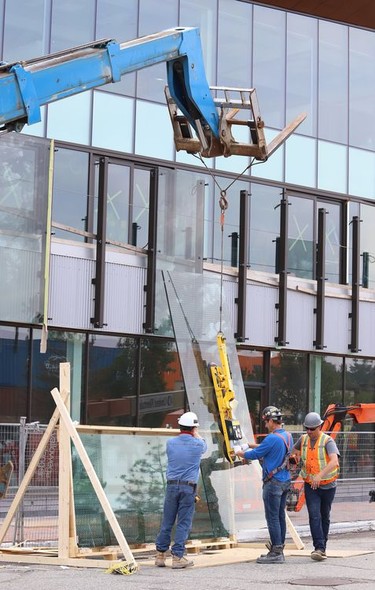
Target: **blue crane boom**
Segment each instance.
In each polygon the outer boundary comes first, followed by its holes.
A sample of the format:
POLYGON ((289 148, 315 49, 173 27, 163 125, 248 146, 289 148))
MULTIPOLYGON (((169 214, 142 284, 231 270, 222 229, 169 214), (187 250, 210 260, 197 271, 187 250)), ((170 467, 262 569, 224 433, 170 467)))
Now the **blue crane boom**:
MULTIPOLYGON (((167 76, 166 98, 173 127, 176 149, 200 154, 204 157, 227 156, 234 154, 249 155, 264 161, 279 144, 273 139, 273 149, 266 145, 263 128, 264 124, 261 118, 256 98, 255 90, 214 88, 215 99, 206 79, 201 46, 199 29, 178 27, 119 44, 113 40, 103 40, 27 61, 0 65, 0 131, 20 131, 25 124, 31 125, 41 120, 40 106, 45 105, 103 85, 119 81, 123 75, 162 62, 166 62, 167 76), (248 125, 252 141, 248 144, 236 142, 231 132, 233 125, 248 125), (251 118, 247 121, 236 119, 237 112, 245 108, 250 110, 251 118), (239 99, 232 99, 233 91, 239 95, 239 99)), ((280 144, 305 119, 301 117, 280 134, 280 144)))

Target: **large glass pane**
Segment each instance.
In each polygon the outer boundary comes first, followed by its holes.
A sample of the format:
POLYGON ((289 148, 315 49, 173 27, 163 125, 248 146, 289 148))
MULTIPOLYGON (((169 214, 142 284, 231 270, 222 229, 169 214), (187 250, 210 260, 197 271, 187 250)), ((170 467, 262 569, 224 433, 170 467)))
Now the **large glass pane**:
POLYGON ((345 385, 344 404, 349 405, 355 403, 375 403, 375 361, 370 359, 350 358, 345 358, 345 385))
MULTIPOLYGON (((257 161, 253 163, 251 170, 251 174, 253 177, 262 178, 270 180, 280 181, 280 182, 284 181, 285 169, 284 171, 285 165, 284 161, 285 159, 285 145, 281 145, 271 156, 267 161, 257 161)), ((264 128, 267 146, 280 132, 270 129, 264 128)))
POLYGON ((287 13, 287 90, 286 105, 287 121, 294 119, 300 112, 306 112, 308 116, 300 127, 300 131, 310 135, 316 135, 317 87, 317 20, 299 15, 287 13))
POLYGON ((293 135, 287 140, 285 148, 286 152, 286 171, 285 176, 286 182, 303 186, 316 187, 316 140, 310 138, 293 135))
POLYGON ((256 184, 251 184, 250 212, 250 267, 254 270, 258 270, 272 273, 276 273, 276 247, 280 232, 280 210, 279 206, 281 198, 280 190, 274 188, 256 184))
MULTIPOLYGON (((61 148, 57 148, 55 155, 53 197, 52 222, 56 222, 73 228, 77 230, 88 230, 87 215, 88 205, 87 201, 88 181, 88 171, 89 157, 88 153, 61 148)), ((84 238, 73 233, 65 231, 55 226, 53 232, 56 237, 83 240, 84 238)))
POLYGON ((59 377, 60 363, 69 362, 71 375, 71 395, 70 399, 71 415, 74 420, 80 421, 80 413, 82 400, 84 365, 84 348, 86 337, 82 334, 50 330, 49 333, 46 353, 40 353, 41 330, 33 330, 32 380, 31 399, 31 412, 30 421, 39 420, 43 423, 48 423, 56 406, 50 393, 53 388, 59 388, 59 377))
POLYGON ((252 427, 254 434, 260 432, 261 428, 261 418, 262 410, 261 406, 262 396, 262 392, 265 386, 264 379, 263 351, 238 349, 238 358, 241 370, 252 427))
MULTIPOLYGON (((137 38, 137 24, 138 0, 126 0, 126 8, 123 0, 97 0, 96 39, 113 39, 120 43, 137 38)), ((123 94, 135 96, 135 73, 131 73, 122 77, 120 81, 113 84, 109 84, 101 88, 104 90, 113 93, 123 94)))
POLYGON ((22 328, 14 327, 0 326, 0 392, 1 422, 19 422, 21 417, 27 417, 28 370, 30 355, 30 335, 29 330, 22 328))
POLYGON ((354 148, 349 148, 349 194, 360 196, 370 199, 375 199, 375 154, 371 152, 354 148))
POLYGON ((243 2, 234 2, 231 0, 219 0, 218 65, 217 84, 220 86, 250 88, 252 83, 251 76, 252 34, 252 9, 251 5, 243 2), (241 46, 241 51, 238 51, 238 46, 241 46), (236 43, 232 42, 236 38, 236 43))
POLYGON ((92 41, 94 37, 95 3, 90 0, 80 0, 78 4, 75 0, 64 0, 64 2, 52 2, 51 35, 51 51, 52 53, 86 43, 92 41))
POLYGON ((375 235, 374 231, 375 223, 375 207, 368 205, 361 204, 361 213, 360 220, 361 218, 360 233, 360 249, 362 265, 362 284, 364 287, 374 289, 375 287, 375 235))
POLYGON ((0 263, 2 282, 0 293, 0 316, 3 321, 30 322, 41 322, 44 314, 44 278, 46 249, 45 245, 48 209, 48 190, 50 147, 49 141, 18 134, 8 134, 2 138, 0 145, 0 205, 1 209, 0 222, 0 263))
POLYGON ((134 184, 132 194, 132 202, 130 208, 131 236, 132 234, 131 244, 143 248, 147 248, 148 242, 149 203, 150 197, 150 171, 137 168, 134 171, 134 184))
POLYGON ((318 187, 319 189, 343 193, 347 194, 347 181, 348 177, 347 170, 348 166, 347 159, 348 147, 322 141, 318 141, 318 187))
POLYGON ((51 138, 72 143, 88 145, 90 141, 90 124, 91 120, 92 100, 91 92, 86 92, 66 98, 48 105, 47 136, 51 138))
POLYGON ((163 105, 153 104, 138 100, 136 106, 136 128, 135 153, 159 159, 169 160, 173 160, 174 154, 174 146, 172 126, 167 108, 163 105))
POLYGON ((253 84, 256 89, 263 119, 268 127, 283 128, 285 119, 285 63, 286 13, 278 10, 274 10, 255 5, 254 10, 253 65, 253 84))
POLYGON ((87 424, 101 424, 123 426, 136 426, 136 393, 137 371, 138 343, 136 339, 125 337, 91 335, 89 339, 88 369, 87 424))
POLYGON ((316 411, 323 416, 329 404, 334 403, 342 403, 343 399, 343 357, 312 355, 310 365, 310 402, 309 411, 316 411))
MULTIPOLYGON (((223 225, 221 225, 221 210, 219 204, 220 196, 220 192, 216 184, 214 188, 214 217, 213 221, 214 243, 214 261, 218 264, 222 263, 226 266, 238 266, 238 252, 236 252, 238 245, 239 232, 240 190, 251 190, 248 182, 236 181, 226 192, 226 197, 228 202, 228 206, 224 216, 223 225)), ((225 187, 228 184, 227 179, 216 177, 219 186, 225 187)))
POLYGON ((307 376, 308 359, 307 354, 283 351, 281 352, 271 352, 271 382, 270 403, 283 410, 285 424, 288 430, 297 430, 300 428, 308 408, 308 404, 307 393, 308 389, 307 376))
POLYGON ((200 31, 201 40, 205 66, 206 77, 210 86, 215 85, 216 77, 217 32, 217 0, 180 0, 180 13, 179 24, 182 26, 189 26, 198 27, 200 31))
MULTIPOLYGON (((129 203, 130 181, 130 168, 126 165, 109 162, 107 168, 107 197, 106 201, 107 205, 106 219, 106 223, 107 240, 122 243, 129 243, 129 203)), ((99 179, 99 168, 97 165, 95 169, 96 181, 96 187, 95 194, 98 195, 99 179)), ((95 199, 96 203, 94 217, 94 230, 96 233, 97 215, 97 196, 95 199)))
POLYGON ((134 100, 129 98, 113 95, 99 91, 94 91, 92 135, 92 145, 98 147, 117 151, 130 153, 133 151, 134 139, 134 100))
POLYGON ((288 217, 288 272, 295 276, 312 279, 314 275, 315 247, 314 236, 314 204, 312 200, 302 198, 293 196, 289 198, 288 217))
MULTIPOLYGON (((139 30, 138 35, 143 36, 158 32, 171 28, 176 27, 178 23, 178 0, 163 0, 163 10, 160 10, 160 5, 154 0, 139 0, 139 30)), ((137 72, 137 96, 142 98, 159 102, 165 104, 164 88, 167 82, 166 75, 166 64, 162 63, 155 66, 144 69, 137 72)))
POLYGON ((323 208, 327 211, 326 218, 326 236, 325 238, 326 254, 325 279, 334 283, 339 283, 340 273, 340 257, 341 241, 340 237, 341 217, 341 206, 337 203, 318 201, 317 204, 317 215, 319 208, 323 208))
POLYGON ((139 403, 139 427, 167 427, 178 428, 177 420, 185 410, 185 392, 179 359, 175 343, 161 340, 143 338, 141 342, 140 396, 139 403))
POLYGON ((348 136, 348 27, 327 21, 321 20, 319 24, 319 79, 318 90, 319 94, 318 125, 318 133, 320 138, 347 144, 348 136))
POLYGON ((49 13, 48 4, 43 0, 35 0, 32 2, 26 2, 23 0, 14 0, 6 2, 5 11, 4 36, 4 48, 3 57, 4 61, 11 62, 20 60, 24 60, 45 55, 48 51, 49 13))
POLYGON ((350 74, 349 83, 349 143, 350 145, 372 150, 375 150, 375 104, 373 98, 375 91, 375 70, 374 66, 375 56, 375 34, 371 31, 356 28, 349 29, 349 70, 350 74))

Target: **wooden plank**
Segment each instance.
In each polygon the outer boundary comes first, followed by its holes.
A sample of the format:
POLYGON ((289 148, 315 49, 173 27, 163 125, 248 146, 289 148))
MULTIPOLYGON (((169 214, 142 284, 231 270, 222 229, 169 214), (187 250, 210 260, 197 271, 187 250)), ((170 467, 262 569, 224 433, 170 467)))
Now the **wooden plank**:
MULTIPOLYGON (((11 504, 7 514, 0 528, 0 544, 1 544, 8 530, 14 516, 33 476, 41 457, 46 449, 47 445, 59 419, 60 415, 59 409, 56 408, 46 429, 42 437, 23 478, 21 483, 11 504)), ((64 397, 62 402, 64 405, 65 399, 64 397)))
POLYGON ((57 388, 54 388, 51 393, 56 404, 60 412, 61 417, 76 448, 78 454, 83 464, 100 503, 116 538, 126 561, 130 563, 135 563, 133 555, 125 538, 102 487, 99 479, 94 469, 77 431, 64 404, 57 388))
POLYGON ((141 434, 139 435, 160 436, 170 436, 174 434, 178 434, 181 430, 168 428, 156 428, 134 427, 122 427, 94 425, 83 425, 79 424, 75 427, 78 433, 87 434, 113 434, 134 435, 141 434))
MULTIPOLYGON (((59 431, 59 476, 58 499, 58 556, 62 558, 70 557, 69 550, 70 498, 71 482, 70 483, 71 469, 71 448, 70 437, 64 422, 60 420, 59 431)), ((65 406, 70 415, 70 363, 66 362, 59 364, 59 384, 61 393, 66 399, 65 406)))
POLYGON ((296 548, 300 550, 304 548, 304 544, 290 519, 286 511, 286 521, 287 529, 295 544, 296 548))
POLYGON ((99 560, 95 559, 60 558, 57 556, 31 555, 14 555, 7 553, 2 553, 0 549, 0 563, 3 562, 36 564, 66 566, 92 568, 104 568, 106 569, 117 564, 124 565, 123 560, 116 560, 112 562, 104 559, 99 560))

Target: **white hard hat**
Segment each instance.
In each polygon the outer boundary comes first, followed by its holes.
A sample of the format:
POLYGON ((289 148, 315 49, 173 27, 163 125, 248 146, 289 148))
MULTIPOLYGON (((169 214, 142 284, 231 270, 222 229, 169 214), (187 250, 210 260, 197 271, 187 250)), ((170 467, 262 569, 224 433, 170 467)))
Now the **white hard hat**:
POLYGON ((197 416, 194 412, 186 412, 179 418, 178 423, 181 426, 190 427, 195 427, 199 426, 199 424, 197 416))

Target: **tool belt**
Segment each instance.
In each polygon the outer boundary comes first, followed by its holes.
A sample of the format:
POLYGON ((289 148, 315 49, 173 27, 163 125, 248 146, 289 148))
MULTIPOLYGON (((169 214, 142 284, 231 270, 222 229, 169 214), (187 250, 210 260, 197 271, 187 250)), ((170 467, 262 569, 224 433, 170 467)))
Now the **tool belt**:
POLYGON ((175 480, 169 480, 168 479, 167 484, 176 485, 186 485, 196 488, 197 484, 196 483, 191 481, 175 480))

